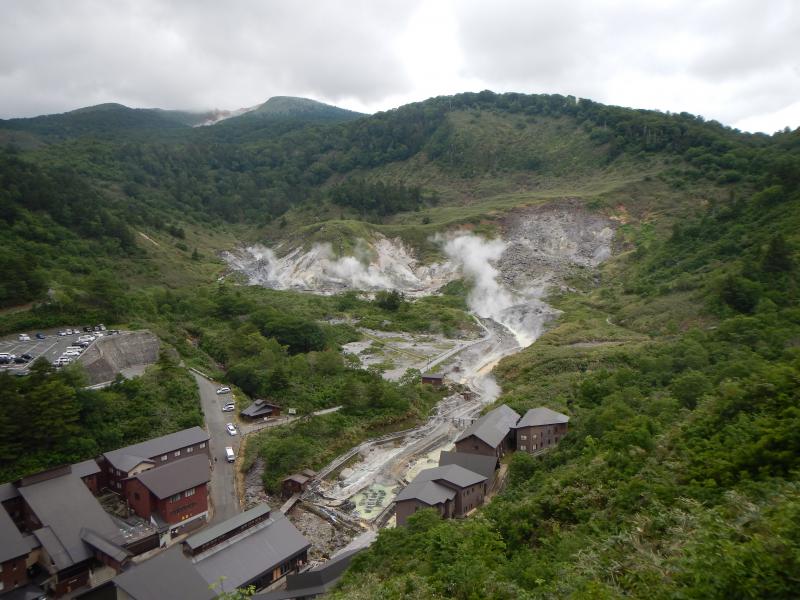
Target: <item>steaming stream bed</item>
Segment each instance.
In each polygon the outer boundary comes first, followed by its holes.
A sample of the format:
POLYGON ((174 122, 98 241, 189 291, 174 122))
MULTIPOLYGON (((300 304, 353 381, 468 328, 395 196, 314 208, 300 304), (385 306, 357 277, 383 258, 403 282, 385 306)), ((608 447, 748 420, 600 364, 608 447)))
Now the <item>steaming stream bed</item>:
POLYGON ((357 454, 362 458, 355 464, 342 470, 335 481, 319 481, 306 499, 344 519, 368 525, 384 513, 397 491, 444 448, 448 448, 484 407, 496 400, 501 391, 491 372, 499 361, 533 343, 558 312, 543 301, 544 294, 575 266, 594 267, 610 254, 610 243, 613 236, 609 221, 569 205, 529 209, 507 225, 505 239, 489 240, 464 232, 438 238, 447 261, 430 265, 419 265, 411 251, 400 242, 377 235, 371 244, 357 244, 358 256, 336 257, 327 245, 317 245, 305 252, 299 247, 279 258, 267 247, 252 247, 226 256, 231 267, 246 274, 251 284, 330 295, 348 289, 371 291, 397 289, 412 297, 431 294, 448 282, 463 276, 474 284, 467 301, 484 333, 482 339, 465 342, 457 340, 433 362, 442 361, 446 377, 469 388, 471 395, 454 394, 442 400, 425 423, 413 430, 366 442, 335 460, 320 473, 329 474, 357 454), (337 510, 347 500, 356 500, 354 509, 345 513, 337 510))

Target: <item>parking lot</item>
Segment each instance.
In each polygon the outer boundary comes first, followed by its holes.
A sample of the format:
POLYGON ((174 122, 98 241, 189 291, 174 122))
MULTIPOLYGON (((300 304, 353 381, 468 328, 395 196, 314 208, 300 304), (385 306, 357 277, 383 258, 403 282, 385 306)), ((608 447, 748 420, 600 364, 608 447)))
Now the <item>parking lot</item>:
MULTIPOLYGON (((30 362, 19 364, 0 364, 0 372, 26 373, 30 365, 37 359, 43 356, 50 363, 62 355, 68 346, 74 345, 81 335, 89 335, 80 327, 63 327, 65 328, 38 330, 25 332, 31 337, 30 341, 19 341, 19 333, 0 338, 0 353, 8 353, 18 356, 28 354, 33 357, 30 362), (58 332, 72 329, 75 333, 71 335, 59 336, 58 332), (38 333, 44 334, 44 339, 38 339, 34 336, 38 333)), ((91 333, 96 336, 96 331, 91 333)))

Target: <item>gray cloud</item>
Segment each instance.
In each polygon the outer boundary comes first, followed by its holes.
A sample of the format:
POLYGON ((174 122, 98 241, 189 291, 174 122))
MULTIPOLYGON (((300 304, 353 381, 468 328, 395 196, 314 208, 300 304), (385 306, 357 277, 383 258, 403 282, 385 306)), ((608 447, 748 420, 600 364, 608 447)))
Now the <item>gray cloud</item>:
POLYGON ((496 0, 381 1, 309 0, 284 1, 238 0, 223 4, 215 1, 99 0, 4 0, 0 25, 0 117, 28 116, 112 101, 134 106, 199 109, 234 108, 256 104, 273 95, 302 95, 370 112, 441 94, 484 89, 538 93, 567 93, 625 106, 694 112, 736 126, 769 131, 800 124, 800 6, 793 0, 738 2, 692 0, 652 3, 629 0, 588 1, 496 0))

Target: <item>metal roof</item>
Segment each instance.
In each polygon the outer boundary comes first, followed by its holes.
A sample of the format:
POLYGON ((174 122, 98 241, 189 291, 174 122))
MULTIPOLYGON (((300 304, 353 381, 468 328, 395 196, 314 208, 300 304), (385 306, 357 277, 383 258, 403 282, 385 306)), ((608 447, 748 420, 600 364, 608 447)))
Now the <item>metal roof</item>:
POLYGON ((278 512, 275 515, 193 559, 197 570, 209 584, 219 581, 223 577, 220 587, 222 591, 231 591, 238 587, 246 585, 311 547, 309 542, 282 513, 278 512))
POLYGON ((294 474, 287 477, 282 480, 283 482, 288 481, 294 481, 301 484, 301 485, 307 483, 310 477, 300 474, 294 474))
POLYGON ((450 484, 462 489, 488 480, 486 476, 476 473, 456 464, 451 464, 421 471, 416 477, 414 481, 439 481, 450 484))
POLYGON ((186 538, 185 543, 189 548, 193 550, 246 524, 251 521, 270 513, 271 509, 265 502, 216 525, 205 529, 201 532, 186 538))
POLYGON ((83 528, 80 533, 81 539, 93 548, 115 560, 117 563, 122 563, 132 556, 129 551, 114 543, 106 539, 89 528, 83 528))
POLYGON ((201 577, 188 558, 184 556, 179 546, 174 546, 164 552, 118 575, 112 582, 134 600, 157 600, 174 599, 211 600, 217 595, 209 588, 209 584, 201 577))
POLYGON ((488 479, 493 477, 498 465, 498 458, 494 456, 490 456, 453 451, 443 451, 440 453, 439 466, 454 465, 458 465, 472 472, 482 475, 488 479))
POLYGON ((456 491, 439 483, 432 481, 421 481, 414 480, 399 493, 395 497, 394 501, 415 500, 420 501, 431 506, 445 502, 447 500, 453 500, 456 495, 456 491))
POLYGON ((4 508, 0 506, 0 563, 28 554, 30 550, 29 545, 4 508))
POLYGON ((349 566, 353 557, 365 548, 359 548, 335 556, 325 563, 302 573, 286 575, 286 589, 273 591, 254 595, 252 600, 291 600, 297 598, 311 597, 323 594, 332 588, 341 577, 349 566))
POLYGON ((538 407, 527 411, 520 421, 517 423, 516 428, 566 423, 570 420, 568 416, 545 407, 538 407))
POLYGON ((463 440, 470 436, 474 436, 483 441, 495 449, 521 417, 518 413, 506 405, 501 405, 478 419, 466 430, 457 438, 456 442, 463 440))
POLYGON ((100 473, 100 467, 94 459, 89 459, 87 460, 73 464, 71 467, 72 472, 80 477, 84 477, 100 473))
POLYGON ((277 406, 266 402, 262 400, 257 400, 241 411, 240 414, 251 418, 255 418, 267 414, 271 414, 277 406))
POLYGON ((208 482, 210 478, 210 469, 208 457, 204 452, 184 459, 168 463, 162 466, 144 471, 138 474, 136 478, 161 500, 181 492, 208 482))
POLYGON ((121 539, 121 532, 78 476, 69 473, 18 488, 20 493, 46 531, 38 530, 33 532, 57 563, 68 566, 91 557, 92 553, 81 538, 81 529, 87 527, 109 540, 116 541, 121 539), (60 554, 59 559, 52 555, 53 552, 60 554))
POLYGON ((207 442, 209 438, 207 432, 197 426, 170 434, 104 453, 103 455, 115 468, 128 472, 142 462, 179 449, 202 442, 207 442))
POLYGON ((438 379, 440 380, 444 378, 444 374, 440 373, 434 373, 426 372, 421 374, 422 379, 423 378, 432 379, 438 379))

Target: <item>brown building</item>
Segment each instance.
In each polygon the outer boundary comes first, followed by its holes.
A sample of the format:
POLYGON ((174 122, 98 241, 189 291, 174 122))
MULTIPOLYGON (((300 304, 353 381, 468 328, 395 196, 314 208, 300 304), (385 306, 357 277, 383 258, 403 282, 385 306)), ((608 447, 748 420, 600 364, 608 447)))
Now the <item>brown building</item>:
POLYGON ((310 544, 281 512, 273 514, 269 506, 262 504, 191 536, 180 546, 175 546, 117 576, 113 582, 119 600, 145 600, 184 599, 211 600, 219 595, 209 587, 216 584, 216 592, 229 592, 252 585, 258 590, 274 583, 286 575, 297 571, 306 564, 310 544))
POLYGON ((309 482, 317 474, 309 468, 298 473, 286 477, 282 482, 282 496, 287 499, 296 493, 301 493, 305 491, 309 482))
POLYGON ((395 497, 395 513, 398 527, 406 524, 407 518, 422 508, 435 508, 443 518, 459 518, 465 516, 468 512, 482 504, 487 490, 485 476, 475 473, 457 465, 451 464, 421 471, 414 480, 395 497))
POLYGON ((208 458, 210 454, 208 444, 209 436, 200 426, 188 429, 105 453, 97 460, 102 472, 99 476, 99 485, 123 494, 123 481, 148 469, 157 467, 198 454, 203 454, 208 458))
POLYGON ((514 437, 513 428, 521 417, 518 413, 506 405, 501 405, 479 418, 457 438, 455 444, 457 452, 461 452, 501 457, 508 451, 514 449, 514 437))
POLYGON ((141 472, 123 483, 124 495, 133 512, 157 525, 162 535, 162 542, 166 541, 163 534, 175 535, 203 525, 208 517, 208 483, 210 479, 209 461, 203 453, 185 459, 169 463, 162 467, 141 472))
POLYGON ((444 383, 444 378, 443 374, 437 373, 423 373, 421 376, 421 382, 424 384, 432 385, 437 387, 441 387, 444 383))
POLYGON ((548 449, 554 447, 567 432, 569 417, 545 407, 539 407, 527 411, 517 424, 515 428, 517 449, 531 454, 535 454, 548 449))
POLYGON ((251 420, 260 419, 273 418, 281 415, 281 408, 277 405, 268 402, 262 399, 258 399, 246 408, 239 412, 241 416, 251 420))
POLYGON ((1 595, 28 584, 27 569, 27 559, 32 550, 30 540, 26 540, 16 526, 6 511, 0 508, 0 595, 1 595))
POLYGON ((93 459, 89 459, 72 465, 72 473, 78 475, 93 494, 98 495, 100 484, 101 470, 97 462, 93 459))
POLYGON ((439 466, 445 466, 453 464, 483 476, 487 478, 486 485, 487 493, 492 490, 495 482, 496 475, 500 465, 500 461, 497 457, 463 452, 447 451, 441 451, 439 461, 439 466))
POLYGON ((123 546, 126 541, 123 532, 103 510, 80 477, 69 465, 26 477, 13 483, 0 486, 3 500, 0 512, 0 561, 2 565, 0 594, 24 584, 27 577, 25 569, 37 564, 45 575, 41 587, 52 596, 58 597, 82 588, 89 588, 117 572, 126 565, 131 555, 123 546))

